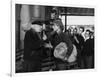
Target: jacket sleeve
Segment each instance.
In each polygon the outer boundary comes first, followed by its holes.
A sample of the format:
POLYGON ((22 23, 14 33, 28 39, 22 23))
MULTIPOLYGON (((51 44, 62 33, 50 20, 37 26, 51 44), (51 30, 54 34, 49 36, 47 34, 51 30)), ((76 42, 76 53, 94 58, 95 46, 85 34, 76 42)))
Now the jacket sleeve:
POLYGON ((68 47, 68 52, 66 54, 68 58, 71 54, 73 49, 73 45, 68 35, 64 33, 62 37, 63 37, 63 39, 66 43, 68 47))
POLYGON ((32 50, 36 50, 42 47, 43 43, 43 41, 39 39, 36 35, 37 34, 34 34, 27 32, 25 38, 24 43, 25 41, 25 47, 32 50))

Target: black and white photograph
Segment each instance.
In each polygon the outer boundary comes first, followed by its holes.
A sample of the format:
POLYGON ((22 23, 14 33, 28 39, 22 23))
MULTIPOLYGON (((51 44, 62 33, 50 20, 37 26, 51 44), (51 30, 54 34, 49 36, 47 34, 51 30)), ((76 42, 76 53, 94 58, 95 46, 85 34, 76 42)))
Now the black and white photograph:
POLYGON ((65 71, 76 70, 74 71, 80 70, 94 69, 95 67, 95 24, 94 20, 95 14, 95 10, 94 8, 84 7, 64 6, 52 6, 48 5, 22 4, 15 4, 15 73, 30 73, 39 72, 58 71, 65 71))

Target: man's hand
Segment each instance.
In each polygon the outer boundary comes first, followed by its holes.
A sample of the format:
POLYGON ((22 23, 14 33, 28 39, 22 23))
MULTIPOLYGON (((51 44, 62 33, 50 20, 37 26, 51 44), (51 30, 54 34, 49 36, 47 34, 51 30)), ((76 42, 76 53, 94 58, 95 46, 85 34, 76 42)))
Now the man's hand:
POLYGON ((46 48, 53 48, 53 46, 51 44, 47 43, 45 45, 46 48))
POLYGON ((43 40, 46 40, 47 38, 48 37, 44 34, 43 36, 43 40))
POLYGON ((74 38, 79 45, 79 42, 76 36, 74 36, 74 38))
POLYGON ((55 24, 54 23, 53 30, 56 31, 59 29, 57 25, 55 24))

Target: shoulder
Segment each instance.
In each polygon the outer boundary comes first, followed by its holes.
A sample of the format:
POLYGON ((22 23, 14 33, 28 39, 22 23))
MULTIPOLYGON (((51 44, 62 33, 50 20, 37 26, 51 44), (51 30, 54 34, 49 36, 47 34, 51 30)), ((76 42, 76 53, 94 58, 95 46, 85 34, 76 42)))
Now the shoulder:
POLYGON ((62 37, 69 38, 69 35, 66 33, 63 32, 60 34, 62 37))
POLYGON ((25 37, 32 37, 37 34, 35 33, 37 32, 31 31, 33 30, 29 30, 25 33, 25 37))
POLYGON ((26 31, 26 34, 30 34, 31 32, 31 30, 26 31))

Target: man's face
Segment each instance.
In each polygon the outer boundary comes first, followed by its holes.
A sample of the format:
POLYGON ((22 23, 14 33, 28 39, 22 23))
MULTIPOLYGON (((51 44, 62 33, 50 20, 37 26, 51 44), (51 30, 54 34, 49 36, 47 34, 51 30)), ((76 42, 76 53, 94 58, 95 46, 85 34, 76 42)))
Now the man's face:
POLYGON ((91 36, 91 38, 94 38, 94 33, 92 33, 91 36))
POLYGON ((74 34, 77 34, 77 29, 75 29, 73 30, 74 34))
POLYGON ((73 27, 71 30, 71 33, 73 36, 74 32, 73 27))
POLYGON ((85 34, 85 38, 89 37, 89 31, 86 31, 85 34))
POLYGON ((81 27, 79 30, 79 34, 82 34, 83 33, 83 29, 81 27))

